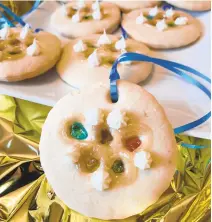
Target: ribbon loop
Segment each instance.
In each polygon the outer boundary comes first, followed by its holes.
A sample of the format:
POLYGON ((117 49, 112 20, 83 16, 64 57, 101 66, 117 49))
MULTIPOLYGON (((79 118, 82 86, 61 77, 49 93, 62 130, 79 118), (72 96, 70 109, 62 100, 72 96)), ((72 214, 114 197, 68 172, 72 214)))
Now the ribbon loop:
MULTIPOLYGON (((191 76, 185 73, 184 71, 188 72, 202 79, 211 84, 211 79, 198 71, 190 67, 174 62, 162 59, 155 58, 147 56, 142 54, 134 53, 125 53, 119 57, 114 63, 110 73, 110 90, 111 98, 112 102, 117 102, 118 101, 118 97, 117 80, 121 78, 120 77, 119 74, 117 70, 117 66, 120 62, 133 61, 137 61, 150 62, 156 64, 169 70, 173 73, 181 77, 181 79, 195 86, 201 90, 203 92, 211 99, 211 92, 200 82, 191 76)), ((178 127, 174 129, 174 134, 179 134, 192 129, 200 125, 208 120, 211 116, 211 112, 209 112, 197 120, 196 120, 187 124, 178 127)), ((194 146, 196 145, 191 145, 194 146)))

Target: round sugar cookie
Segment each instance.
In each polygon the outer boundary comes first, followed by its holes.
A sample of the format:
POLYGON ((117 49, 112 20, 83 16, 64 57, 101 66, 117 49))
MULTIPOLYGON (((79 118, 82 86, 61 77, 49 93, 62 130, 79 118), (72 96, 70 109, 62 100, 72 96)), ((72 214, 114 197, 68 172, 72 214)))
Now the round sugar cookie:
POLYGON ((105 1, 114 3, 119 6, 120 9, 125 13, 126 13, 133 10, 142 8, 146 8, 155 6, 160 4, 162 2, 160 1, 150 1, 152 0, 144 1, 125 1, 109 0, 103 0, 105 1))
POLYGON ((34 33, 26 26, 23 28, 12 28, 6 27, 0 30, 0 81, 9 81, 7 82, 19 81, 35 77, 40 75, 44 73, 50 69, 55 65, 59 58, 61 53, 61 45, 60 41, 57 37, 52 34, 42 31, 38 33, 34 33))
POLYGON ((211 9, 211 1, 184 1, 178 0, 172 1, 170 1, 172 0, 166 1, 174 6, 184 9, 194 11, 206 11, 211 9))
POLYGON ((77 1, 74 2, 69 3, 60 7, 52 14, 51 19, 51 25, 57 32, 66 37, 75 38, 89 35, 99 33, 104 29, 109 33, 113 33, 119 26, 121 22, 121 16, 120 9, 115 4, 103 2, 99 3, 96 9, 91 9, 95 3, 87 2, 80 9, 77 5, 77 1), (93 17, 93 12, 94 14, 95 17, 93 17))
POLYGON ((40 145, 40 160, 46 176, 50 184, 58 197, 70 208, 89 217, 99 218, 107 220, 116 219, 122 219, 140 213, 152 204, 156 202, 163 193, 169 186, 175 172, 177 152, 175 139, 173 130, 161 106, 152 95, 137 85, 119 79, 118 84, 119 99, 117 103, 112 103, 109 97, 109 87, 101 86, 94 86, 82 91, 78 94, 69 94, 60 100, 49 113, 42 130, 40 145))
MULTIPOLYGON (((97 83, 109 85, 109 77, 112 66, 116 59, 124 52, 134 52, 141 53, 146 55, 150 55, 150 50, 143 44, 131 39, 124 40, 123 37, 121 39, 116 36, 103 34, 104 35, 92 35, 88 37, 79 38, 72 41, 64 47, 63 53, 61 59, 58 63, 56 67, 59 75, 64 81, 73 86, 78 88, 87 87, 97 83), (74 50, 77 45, 81 46, 84 51, 77 52, 74 50), (97 44, 102 41, 107 41, 102 45, 97 44), (118 48, 124 47, 126 48, 122 50, 118 48)), ((130 63, 123 63, 118 65, 118 69, 121 79, 125 79, 134 83, 138 83, 144 80, 148 77, 151 72, 152 68, 152 64, 145 62, 134 62, 130 63)))
POLYGON ((153 8, 149 9, 136 10, 131 12, 123 16, 122 26, 131 37, 136 40, 144 43, 153 48, 162 49, 176 48, 188 45, 196 41, 201 35, 201 26, 198 20, 186 13, 181 11, 177 11, 170 9, 164 12, 162 9, 153 8))

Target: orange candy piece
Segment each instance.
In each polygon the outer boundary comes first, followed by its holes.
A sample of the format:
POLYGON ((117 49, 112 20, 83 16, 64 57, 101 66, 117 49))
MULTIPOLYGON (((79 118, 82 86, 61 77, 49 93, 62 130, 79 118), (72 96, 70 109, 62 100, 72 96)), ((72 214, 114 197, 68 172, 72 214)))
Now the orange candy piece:
POLYGON ((129 137, 131 138, 126 139, 125 144, 127 149, 131 152, 132 152, 136 149, 141 145, 141 139, 140 141, 139 137, 135 136, 133 137, 129 137))

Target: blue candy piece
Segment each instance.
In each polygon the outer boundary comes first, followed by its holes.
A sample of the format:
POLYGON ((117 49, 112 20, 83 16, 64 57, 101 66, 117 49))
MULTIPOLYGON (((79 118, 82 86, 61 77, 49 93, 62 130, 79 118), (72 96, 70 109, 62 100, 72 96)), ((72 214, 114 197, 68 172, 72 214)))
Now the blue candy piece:
POLYGON ((155 17, 153 16, 148 15, 148 16, 145 17, 149 20, 151 20, 155 17))
POLYGON ((88 136, 88 134, 86 130, 82 124, 78 122, 76 122, 72 124, 71 129, 71 136, 76 139, 79 140, 83 140, 87 138, 88 136))

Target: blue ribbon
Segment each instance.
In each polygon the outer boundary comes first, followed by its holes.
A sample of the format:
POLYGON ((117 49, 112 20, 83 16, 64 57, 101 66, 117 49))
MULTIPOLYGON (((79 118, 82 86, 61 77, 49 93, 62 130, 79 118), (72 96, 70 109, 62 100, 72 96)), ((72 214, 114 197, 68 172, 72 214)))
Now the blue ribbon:
POLYGON ((23 26, 25 26, 26 23, 18 16, 9 9, 9 8, 4 5, 0 3, 0 6, 4 11, 5 12, 10 16, 17 22, 23 26))
MULTIPOLYGON (((114 103, 118 101, 118 95, 117 80, 121 78, 120 77, 117 70, 117 66, 120 62, 133 61, 142 61, 154 63, 167 69, 171 71, 179 76, 185 81, 197 87, 202 91, 211 99, 211 92, 201 83, 197 80, 185 73, 184 72, 184 71, 189 72, 210 83, 211 83, 211 79, 194 69, 184 65, 174 62, 162 59, 155 58, 147 56, 142 54, 134 53, 125 53, 118 58, 113 65, 113 66, 110 73, 110 93, 112 102, 114 103)), ((179 134, 192 129, 200 125, 206 121, 211 117, 211 112, 208 112, 207 114, 196 120, 187 124, 178 127, 174 129, 174 134, 179 134)), ((203 146, 199 146, 181 143, 185 146, 192 148, 192 147, 198 149, 203 148, 203 146)))
POLYGON ((175 8, 171 5, 167 3, 163 3, 162 8, 164 11, 171 8, 173 9, 175 8))
POLYGON ((34 4, 30 10, 22 16, 20 17, 18 16, 14 13, 7 7, 4 5, 0 3, 0 8, 2 8, 6 14, 13 18, 13 19, 11 22, 3 13, 3 12, 0 13, 1 19, 0 17, 0 22, 1 26, 6 23, 11 27, 15 27, 15 24, 14 26, 13 22, 17 22, 18 23, 22 26, 25 26, 26 24, 23 19, 24 18, 28 15, 33 11, 38 8, 39 4, 40 4, 40 0, 36 0, 34 4))
POLYGON ((123 29, 122 25, 120 25, 121 32, 123 37, 125 38, 123 39, 127 39, 128 37, 128 35, 124 28, 123 29))
POLYGON ((1 27, 5 25, 6 24, 11 27, 12 27, 16 26, 2 13, 4 12, 0 12, 0 18, 1 16, 0 21, 1 27))

